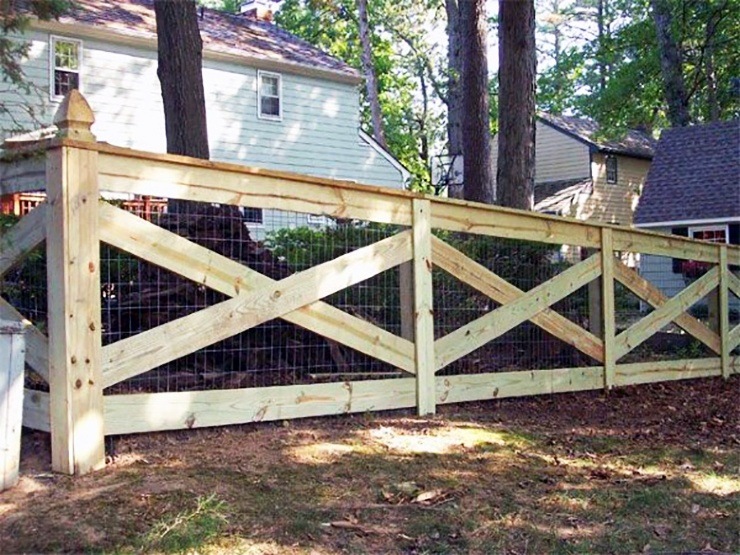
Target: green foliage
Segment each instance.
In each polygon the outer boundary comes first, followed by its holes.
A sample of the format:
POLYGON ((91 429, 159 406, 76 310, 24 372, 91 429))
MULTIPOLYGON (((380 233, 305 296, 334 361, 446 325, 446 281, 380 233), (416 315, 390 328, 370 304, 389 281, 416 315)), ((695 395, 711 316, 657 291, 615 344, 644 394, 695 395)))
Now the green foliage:
MULTIPOLYGON (((26 78, 23 68, 23 62, 29 53, 30 44, 20 38, 27 29, 33 15, 43 20, 57 18, 71 6, 70 0, 33 0, 29 3, 18 0, 0 0, 0 25, 2 29, 0 33, 0 71, 2 71, 2 81, 8 86, 8 90, 17 91, 23 95, 40 94, 36 86, 26 78)), ((25 123, 18 113, 5 104, 0 103, 0 115, 8 119, 15 131, 22 130, 25 123)), ((35 110, 29 103, 20 106, 33 122, 36 118, 35 110)), ((18 110, 19 106, 14 104, 14 109, 18 110)))

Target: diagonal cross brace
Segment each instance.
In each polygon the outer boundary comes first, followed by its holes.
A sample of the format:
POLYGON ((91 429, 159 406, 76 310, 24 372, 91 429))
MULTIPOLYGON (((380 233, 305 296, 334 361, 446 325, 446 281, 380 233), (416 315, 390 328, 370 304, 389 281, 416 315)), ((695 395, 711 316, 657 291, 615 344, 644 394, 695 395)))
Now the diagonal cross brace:
POLYGON ((105 203, 101 207, 101 240, 233 297, 229 300, 135 336, 104 347, 104 387, 109 386, 273 318, 281 317, 413 373, 413 344, 392 334, 317 300, 411 259, 410 232, 402 233, 277 282, 242 265, 105 203))
POLYGON ((719 281, 719 267, 714 267, 703 276, 649 314, 620 334, 615 339, 615 360, 617 360, 638 346, 666 325, 673 321, 718 285, 719 281))
MULTIPOLYGON (((461 252, 438 238, 433 237, 433 258, 434 264, 497 302, 503 304, 510 303, 523 297, 526 293, 489 270, 485 267, 467 257, 461 252)), ((593 334, 548 307, 531 318, 532 322, 554 336, 576 348, 599 362, 603 362, 603 342, 593 334)))
POLYGON ((15 225, 0 238, 0 277, 29 254, 36 247, 44 241, 46 233, 46 219, 48 207, 47 203, 43 202, 18 221, 15 225))
MULTIPOLYGON (((578 289, 601 275, 601 254, 596 254, 583 261, 520 296, 515 300, 487 314, 443 337, 435 342, 437 357, 436 366, 438 370, 498 337, 522 323, 533 318, 578 289)), ((581 334, 589 333, 581 328, 581 334)), ((503 279, 492 273, 499 281, 503 279)))

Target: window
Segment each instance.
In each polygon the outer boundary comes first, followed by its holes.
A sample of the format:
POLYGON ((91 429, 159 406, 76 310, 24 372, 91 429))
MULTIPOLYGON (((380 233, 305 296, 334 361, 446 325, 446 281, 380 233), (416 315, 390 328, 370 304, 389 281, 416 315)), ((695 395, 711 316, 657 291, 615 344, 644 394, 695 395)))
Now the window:
POLYGON ((80 78, 82 54, 82 42, 77 40, 68 39, 57 37, 52 37, 50 50, 51 54, 51 94, 52 98, 57 99, 63 96, 72 90, 80 88, 80 78))
POLYGON ((249 207, 242 208, 244 222, 248 223, 257 224, 263 224, 263 214, 262 209, 249 207))
POLYGON ((282 120, 281 85, 281 76, 278 74, 258 71, 258 113, 259 117, 265 119, 278 120, 282 120))
POLYGON ((606 177, 607 183, 612 184, 616 184, 618 176, 617 171, 617 158, 611 155, 606 157, 606 177))
POLYGON ((717 226, 706 226, 689 228, 689 236, 694 239, 712 242, 713 243, 728 243, 728 226, 724 225, 717 226))

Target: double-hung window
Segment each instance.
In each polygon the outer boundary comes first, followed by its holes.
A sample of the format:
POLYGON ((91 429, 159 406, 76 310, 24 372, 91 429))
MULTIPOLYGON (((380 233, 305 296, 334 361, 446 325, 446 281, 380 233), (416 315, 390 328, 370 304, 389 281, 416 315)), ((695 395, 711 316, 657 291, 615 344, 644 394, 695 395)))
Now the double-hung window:
POLYGON ((281 75, 274 73, 258 71, 258 116, 263 119, 269 119, 278 121, 282 119, 282 90, 281 75))
POLYGON ((59 37, 51 37, 50 51, 51 55, 50 66, 51 70, 50 81, 50 91, 52 99, 58 99, 62 97, 72 90, 80 88, 81 79, 82 57, 82 42, 78 40, 70 39, 59 37))
POLYGON ((606 180, 608 184, 616 184, 618 180, 618 170, 617 157, 613 155, 608 155, 606 158, 606 180))
POLYGON ((728 225, 716 225, 713 226, 689 227, 689 234, 691 238, 716 243, 728 243, 728 225))

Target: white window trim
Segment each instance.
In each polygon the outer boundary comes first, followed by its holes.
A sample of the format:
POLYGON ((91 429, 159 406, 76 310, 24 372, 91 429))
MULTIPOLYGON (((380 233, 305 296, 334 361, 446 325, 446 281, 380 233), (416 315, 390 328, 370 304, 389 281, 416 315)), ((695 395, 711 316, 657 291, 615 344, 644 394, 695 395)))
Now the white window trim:
POLYGON ((51 101, 59 101, 63 99, 63 95, 57 95, 54 93, 55 73, 56 68, 55 59, 55 44, 58 42, 63 42, 76 43, 78 46, 78 61, 79 69, 77 70, 78 78, 78 89, 82 93, 83 85, 83 49, 84 45, 82 40, 56 35, 50 35, 49 40, 49 92, 51 101))
POLYGON ((259 70, 257 72, 257 115, 259 119, 270 121, 282 121, 283 117, 283 100, 282 75, 278 73, 259 70), (262 86, 262 76, 271 77, 277 77, 278 83, 279 115, 275 116, 275 115, 264 114, 261 112, 262 86))
POLYGON ((723 231, 725 235, 725 243, 729 245, 729 225, 725 224, 726 225, 716 225, 700 226, 688 227, 689 238, 694 239, 695 232, 716 231, 723 231))

